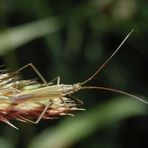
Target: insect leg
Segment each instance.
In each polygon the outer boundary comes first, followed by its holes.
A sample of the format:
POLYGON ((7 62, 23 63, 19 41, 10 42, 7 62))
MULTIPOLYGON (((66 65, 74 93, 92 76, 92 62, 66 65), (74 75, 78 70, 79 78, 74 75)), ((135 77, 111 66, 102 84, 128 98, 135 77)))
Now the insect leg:
MULTIPOLYGON (((31 67, 33 70, 41 80, 45 86, 48 86, 48 83, 42 75, 32 63, 30 63, 26 65, 16 71, 10 74, 13 75, 14 75, 25 69, 29 67, 31 67)), ((11 101, 15 103, 15 100, 13 100, 11 101)), ((17 88, 17 83, 16 86, 17 88)))
POLYGON ((60 77, 58 75, 57 80, 57 85, 61 84, 60 83, 60 77))
POLYGON ((52 84, 52 82, 56 81, 56 84, 59 85, 60 83, 60 77, 58 75, 57 77, 51 80, 48 84, 52 84))
POLYGON ((49 101, 48 102, 44 109, 38 118, 35 122, 32 123, 36 124, 39 123, 39 122, 45 114, 48 109, 49 106, 53 104, 53 102, 49 101))
MULTIPOLYGON (((49 82, 51 82, 57 80, 57 85, 61 84, 60 83, 60 77, 59 76, 54 79, 49 82)), ((63 103, 66 108, 69 109, 69 108, 66 103, 61 96, 60 99, 63 103)))
POLYGON ((57 81, 57 85, 60 84, 60 77, 59 76, 52 80, 48 83, 42 75, 32 63, 30 63, 26 65, 16 71, 17 72, 11 73, 14 74, 18 73, 28 67, 31 67, 38 76, 46 86, 50 85, 48 84, 56 80, 57 81))
MULTIPOLYGON (((60 77, 59 76, 56 78, 52 80, 48 83, 45 79, 37 69, 32 63, 30 63, 26 65, 19 69, 15 72, 13 74, 19 73, 21 71, 28 67, 31 67, 42 81, 45 85, 46 86, 47 86, 52 82, 56 80, 56 84, 59 85, 60 83, 60 77)), ((35 124, 39 123, 39 122, 45 114, 48 109, 48 107, 52 104, 51 99, 47 104, 42 112, 36 121, 34 121, 27 119, 24 118, 25 120, 31 122, 35 124)), ((65 102, 64 103, 65 105, 65 102)))
POLYGON ((24 117, 20 117, 22 120, 33 123, 34 124, 38 124, 42 118, 45 114, 49 106, 53 104, 50 100, 43 110, 39 116, 36 121, 31 120, 24 117))
MULTIPOLYGON (((35 122, 33 121, 29 121, 35 124, 38 124, 42 118, 45 114, 48 109, 49 106, 53 104, 53 101, 52 103, 50 99, 42 112, 38 118, 35 122)), ((58 75, 58 77, 50 81, 50 83, 53 81, 57 80, 57 85, 61 84, 60 83, 60 77, 58 75)), ((64 100, 60 98, 64 103, 65 104, 64 100)))
POLYGON ((70 99, 71 98, 73 102, 73 99, 76 103, 76 106, 80 106, 84 104, 83 101, 82 101, 76 97, 72 95, 68 95, 70 99))
POLYGON ((32 63, 30 63, 26 65, 16 71, 17 72, 11 73, 14 74, 18 73, 26 68, 31 67, 33 70, 42 81, 44 84, 44 85, 48 86, 48 83, 42 75, 32 63))

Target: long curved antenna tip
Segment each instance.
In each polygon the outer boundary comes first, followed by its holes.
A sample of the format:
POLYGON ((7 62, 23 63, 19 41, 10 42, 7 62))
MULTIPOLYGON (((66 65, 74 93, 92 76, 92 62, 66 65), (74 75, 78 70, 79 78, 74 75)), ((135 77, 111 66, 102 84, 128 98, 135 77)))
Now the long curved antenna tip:
POLYGON ((148 101, 145 100, 132 94, 119 90, 107 87, 105 87, 99 86, 101 87, 97 86, 83 86, 85 87, 81 87, 81 89, 94 89, 108 91, 121 94, 128 96, 142 102, 146 104, 148 104, 148 101))
POLYGON ((98 68, 96 72, 87 79, 79 84, 81 85, 81 86, 85 84, 94 78, 95 78, 96 75, 106 66, 115 55, 119 50, 121 47, 133 32, 134 30, 133 28, 128 34, 119 45, 116 49, 106 61, 98 68))

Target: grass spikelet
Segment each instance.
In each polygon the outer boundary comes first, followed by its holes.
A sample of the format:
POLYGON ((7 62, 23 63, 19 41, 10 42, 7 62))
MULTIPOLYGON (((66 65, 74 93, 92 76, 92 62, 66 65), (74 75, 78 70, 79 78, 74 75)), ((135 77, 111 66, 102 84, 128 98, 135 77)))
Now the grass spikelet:
POLYGON ((81 110, 77 105, 77 101, 69 97, 64 97, 61 95, 54 93, 54 88, 55 90, 58 85, 52 85, 46 86, 40 83, 35 80, 19 80, 19 79, 18 75, 9 73, 3 73, 5 74, 0 74, 0 121, 4 122, 8 124, 13 127, 18 128, 16 127, 10 123, 10 120, 18 120, 24 122, 31 122, 36 123, 33 121, 36 121, 39 117, 42 119, 53 119, 63 115, 70 115, 69 113, 74 110, 81 110), (39 116, 43 113, 42 117, 39 116))

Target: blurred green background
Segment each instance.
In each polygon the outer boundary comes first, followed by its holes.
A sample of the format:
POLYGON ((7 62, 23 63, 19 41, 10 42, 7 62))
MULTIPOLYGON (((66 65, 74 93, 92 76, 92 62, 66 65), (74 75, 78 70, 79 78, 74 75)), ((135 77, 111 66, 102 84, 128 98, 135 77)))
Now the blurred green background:
MULTIPOLYGON (((48 81, 49 81, 57 76, 61 76, 61 83, 67 84, 71 84, 83 81, 89 76, 94 73, 97 68, 104 62, 120 43, 133 27, 135 31, 112 60, 89 85, 108 86, 129 92, 135 94, 144 98, 148 98, 148 48, 147 50, 148 42, 147 34, 148 32, 148 4, 146 0, 90 0, 92 1, 84 0, 79 1, 77 0, 64 0, 60 1, 54 0, 0 0, 0 64, 5 66, 13 71, 29 63, 33 63, 48 81)), ((37 125, 15 121, 12 122, 21 129, 18 131, 1 122, 0 127, 0 148, 78 148, 82 147, 89 148, 148 148, 148 126, 147 105, 126 96, 119 94, 115 94, 108 92, 90 90, 86 90, 74 94, 85 103, 82 107, 87 111, 74 112, 75 117, 69 117, 65 116, 55 120, 43 120, 37 125)), ((23 78, 27 79, 37 77, 30 68, 21 72, 23 78)))

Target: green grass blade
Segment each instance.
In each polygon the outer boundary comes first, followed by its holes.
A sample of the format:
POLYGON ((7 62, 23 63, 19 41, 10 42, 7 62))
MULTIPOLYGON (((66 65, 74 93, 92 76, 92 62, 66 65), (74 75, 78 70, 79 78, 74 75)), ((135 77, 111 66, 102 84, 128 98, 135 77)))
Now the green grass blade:
POLYGON ((46 35, 50 33, 52 33, 60 29, 61 29, 62 25, 58 25, 57 18, 53 17, 52 18, 40 20, 40 21, 30 23, 16 27, 8 29, 0 33, 0 55, 4 54, 4 53, 21 46, 35 39, 46 35))

